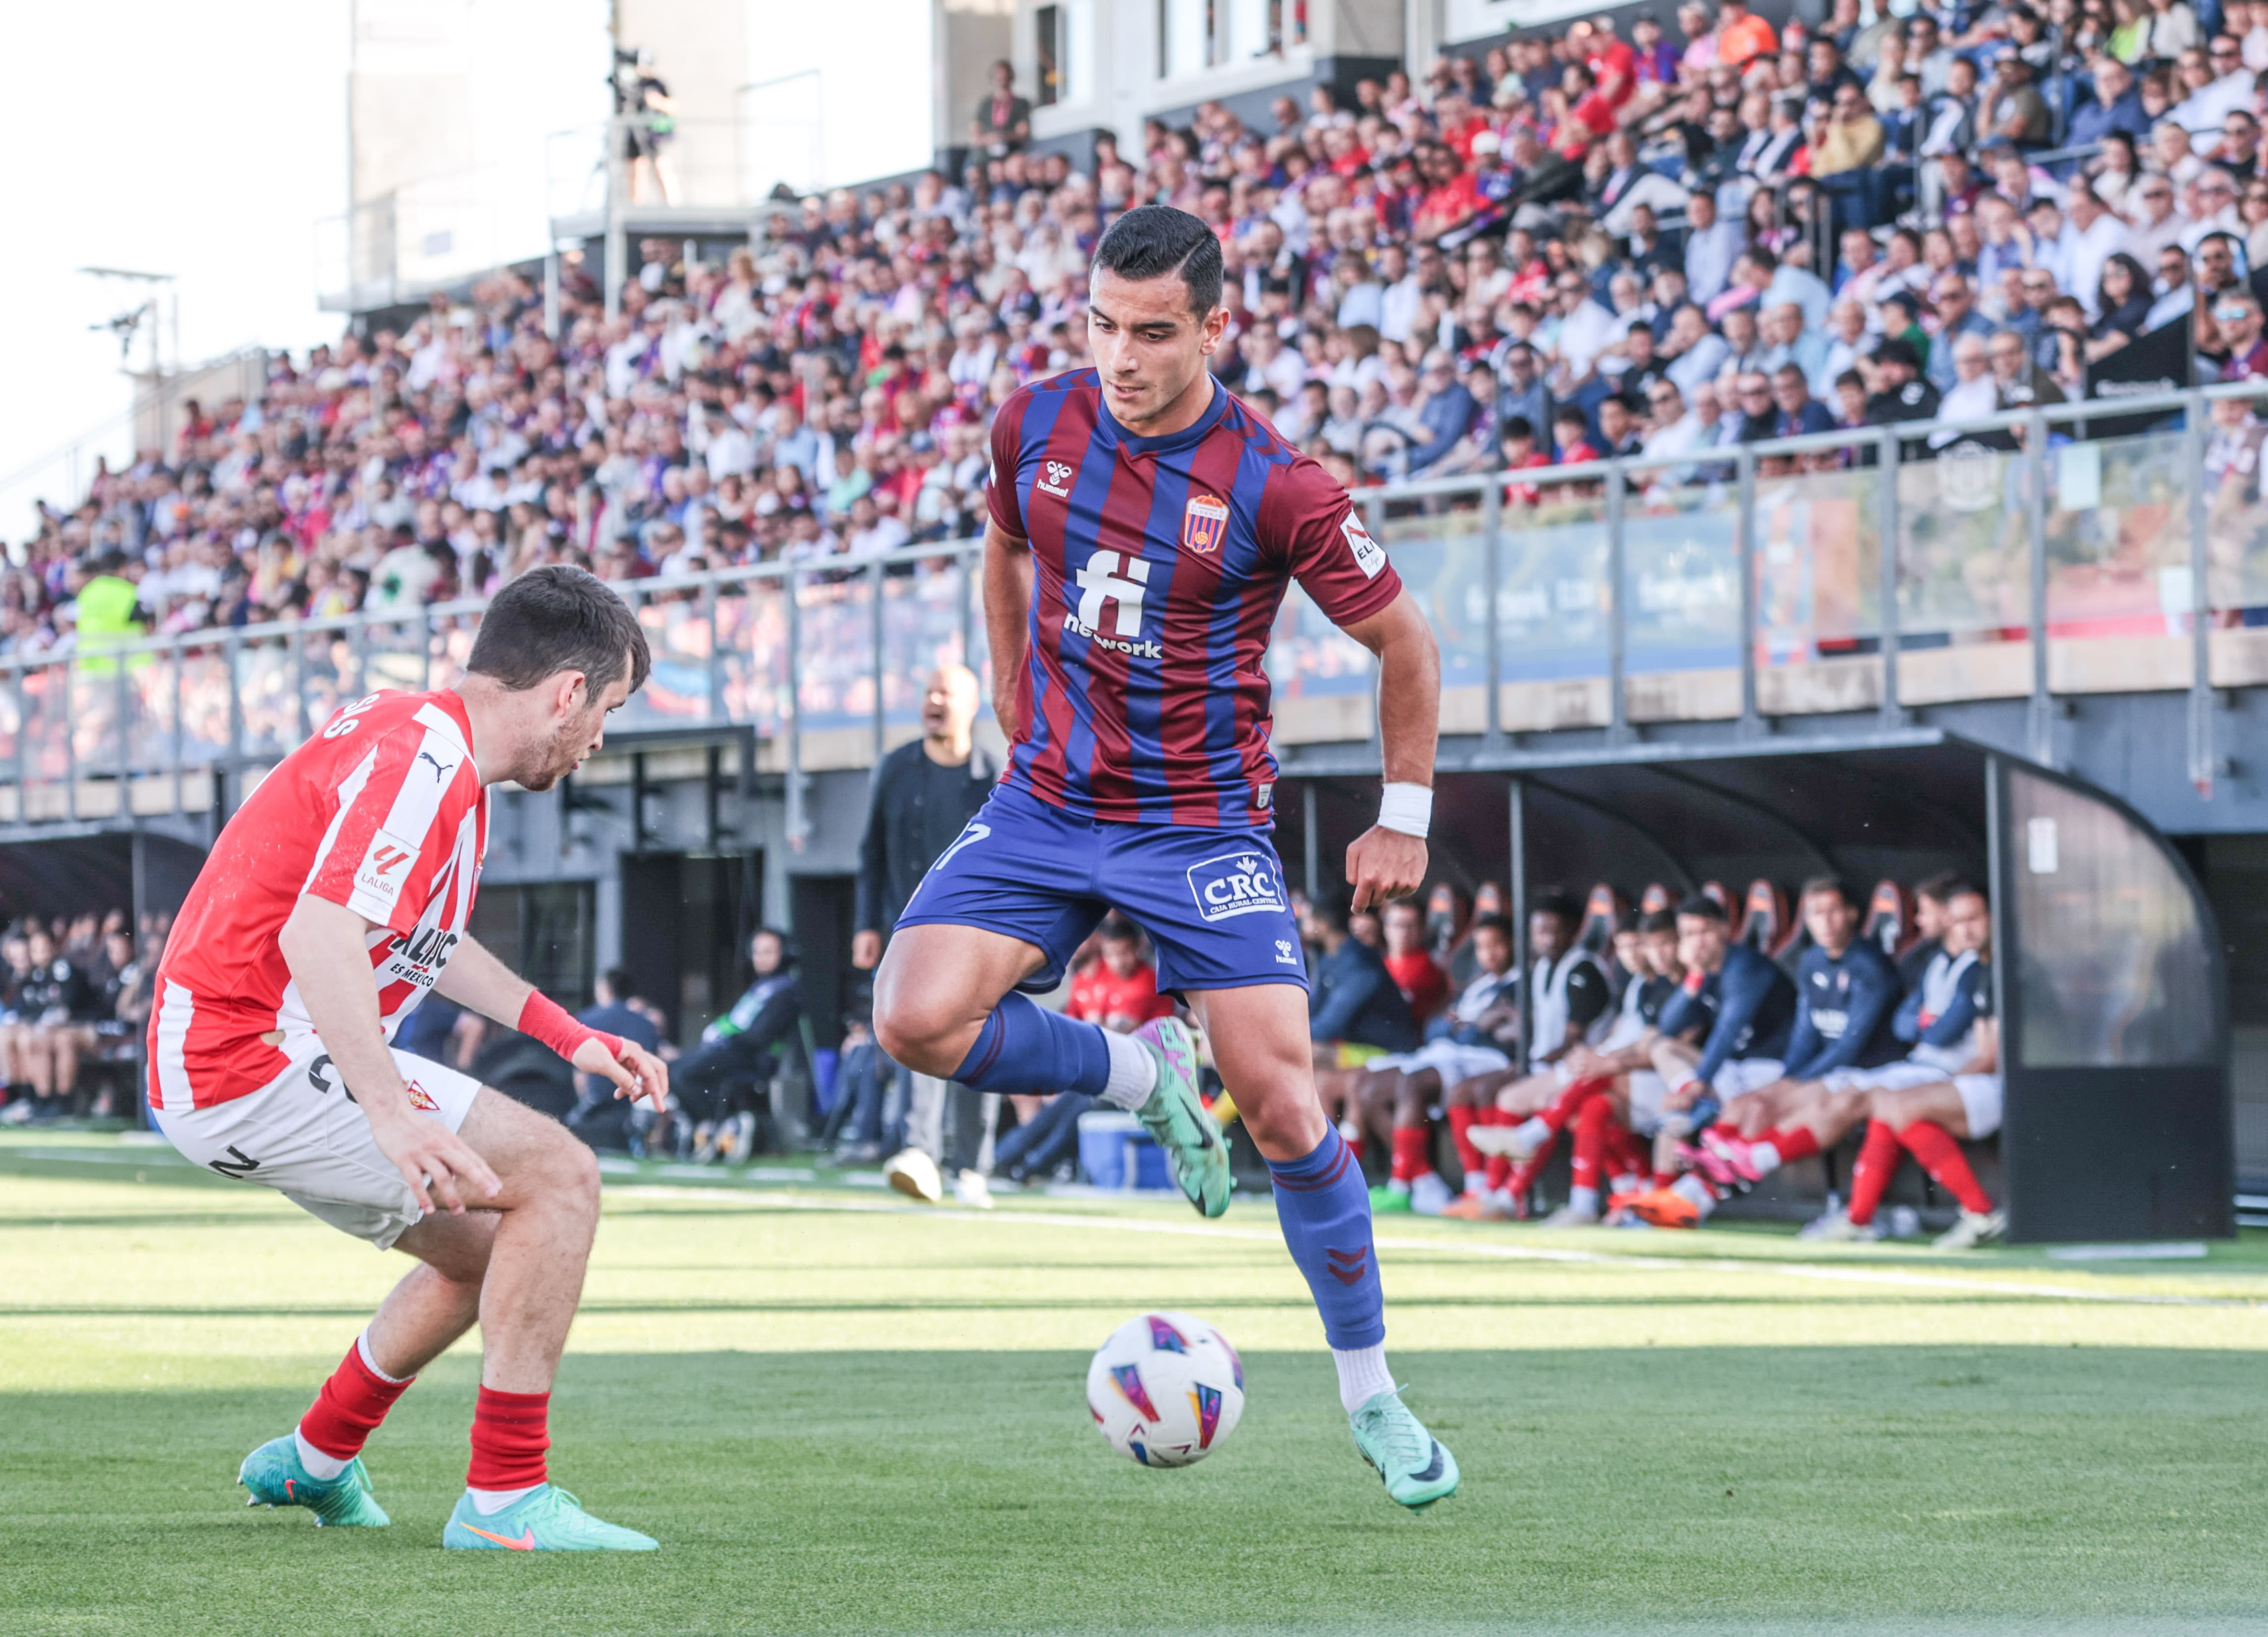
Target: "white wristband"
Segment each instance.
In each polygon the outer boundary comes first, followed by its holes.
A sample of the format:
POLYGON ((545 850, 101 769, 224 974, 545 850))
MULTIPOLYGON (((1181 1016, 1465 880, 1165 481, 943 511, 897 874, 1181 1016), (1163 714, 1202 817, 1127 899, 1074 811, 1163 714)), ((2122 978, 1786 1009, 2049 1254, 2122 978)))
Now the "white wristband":
POLYGON ((1430 787, 1410 782, 1387 782, 1383 787, 1381 807, 1377 821, 1378 826, 1424 839, 1428 833, 1434 792, 1430 787))

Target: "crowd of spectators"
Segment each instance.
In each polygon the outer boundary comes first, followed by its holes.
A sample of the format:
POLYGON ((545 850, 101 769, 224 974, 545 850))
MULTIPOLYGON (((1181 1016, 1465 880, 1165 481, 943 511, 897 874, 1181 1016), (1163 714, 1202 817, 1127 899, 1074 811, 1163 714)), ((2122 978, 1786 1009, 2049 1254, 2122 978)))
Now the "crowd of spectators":
POLYGON ((0 934, 0 1124, 44 1123, 84 1112, 101 1118, 123 1113, 133 1106, 137 1047, 151 1005, 153 977, 171 917, 150 916, 137 931, 122 908, 54 917, 24 916, 0 934), (118 1070, 95 1077, 83 1071, 97 1065, 118 1070))
POLYGON ((619 580, 770 560, 822 563, 968 536, 981 526, 989 415, 1019 384, 1086 362, 1082 312, 1088 253, 1116 212, 1168 202, 1212 223, 1226 253, 1229 331, 1214 367, 1349 485, 1620 455, 1667 456, 1778 434, 1984 413, 2075 396, 2113 353, 2179 323, 2205 378, 2247 379, 2268 369, 2258 289, 2268 246, 2268 179, 2258 161, 2268 7, 2239 0, 1959 0, 1881 13, 1840 0, 1822 25, 1778 26, 1727 0, 1615 26, 1584 21, 1357 84, 1344 104, 1325 87, 1251 125, 1219 103, 1125 145, 1101 137, 1088 164, 1036 151, 1011 117, 961 174, 812 197, 769 219, 757 243, 702 258, 677 241, 644 243, 614 319, 581 264, 570 266, 554 334, 531 279, 502 273, 403 323, 275 361, 256 400, 189 408, 174 444, 100 473, 75 506, 48 510, 0 584, 0 654, 30 656, 107 632, 174 631, 416 606, 487 591, 535 562, 572 560, 619 580))

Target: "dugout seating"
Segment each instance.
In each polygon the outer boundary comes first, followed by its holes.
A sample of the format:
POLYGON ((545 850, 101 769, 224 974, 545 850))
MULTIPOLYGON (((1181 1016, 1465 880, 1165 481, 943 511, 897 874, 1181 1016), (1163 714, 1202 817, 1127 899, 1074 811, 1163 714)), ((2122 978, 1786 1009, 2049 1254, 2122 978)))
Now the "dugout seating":
POLYGON ((1759 877, 1749 884, 1742 900, 1741 926, 1734 938, 1770 958, 1778 960, 1794 941, 1801 929, 1793 922, 1787 895, 1778 885, 1768 878, 1759 877))
POLYGON ((1594 956, 1602 956, 1612 948, 1613 936, 1626 909, 1626 901, 1612 885, 1602 883, 1592 886, 1587 899, 1582 920, 1575 938, 1576 946, 1594 956))
POLYGON ((1903 884, 1887 877, 1874 885, 1859 936, 1875 943, 1886 954, 1895 959, 1913 944, 1917 938, 1913 895, 1903 884))

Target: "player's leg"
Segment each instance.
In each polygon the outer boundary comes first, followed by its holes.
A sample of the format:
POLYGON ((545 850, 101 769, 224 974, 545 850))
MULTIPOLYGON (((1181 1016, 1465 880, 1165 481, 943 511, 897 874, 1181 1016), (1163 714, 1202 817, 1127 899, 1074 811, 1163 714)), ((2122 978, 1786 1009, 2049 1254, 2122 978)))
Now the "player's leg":
POLYGON ((1392 1106, 1391 1147, 1392 1159, 1389 1180, 1383 1187, 1371 1191, 1373 1211, 1410 1211, 1426 1215, 1438 1215, 1453 1201, 1449 1188, 1434 1169, 1432 1155, 1432 1111, 1441 1095, 1440 1073, 1431 1067, 1381 1075, 1392 1106))
POLYGON ((1616 1097, 1607 1093, 1583 1100, 1574 1115, 1571 1191, 1567 1203, 1545 1222, 1547 1226, 1579 1226, 1596 1223, 1600 1219, 1603 1185, 1608 1172, 1611 1131, 1620 1126, 1616 1097))
POLYGON ((1937 1242, 1945 1249, 1967 1249, 2003 1234, 2007 1222, 1981 1186, 1960 1146, 1962 1139, 1988 1137, 1999 1127, 2001 1085, 1997 1075, 1965 1075, 1874 1095, 1874 1118, 1896 1130, 1900 1142, 1935 1183, 1955 1197, 1962 1212, 1959 1222, 1937 1242))
MULTIPOLYGON (((1701 1166, 1719 1186, 1751 1186, 1784 1166, 1822 1154, 1867 1116, 1868 1093, 1855 1079, 1837 1078, 1832 1081, 1786 1082, 1771 1121, 1751 1137, 1728 1119, 1702 1131, 1699 1144, 1701 1166)), ((1736 1098, 1727 1113, 1752 1099, 1736 1098)))
POLYGON ((75 1097, 82 1052, 86 1041, 86 1031, 84 1025, 67 1023, 50 1029, 50 1048, 53 1055, 55 1091, 59 1103, 67 1104, 75 1097))
POLYGON ((1187 1029, 1173 1018, 1156 1020, 1125 1036, 1041 1007, 1015 986, 1042 970, 1053 970, 1102 912, 1090 902, 1075 901, 1060 911, 1043 944, 979 926, 930 921, 900 925, 877 973, 874 1008, 877 1039, 895 1061, 981 1092, 1078 1091, 1134 1112, 1167 1151, 1179 1184, 1204 1215, 1216 1217, 1226 1209, 1231 1186, 1225 1144, 1197 1096, 1197 1057, 1187 1029))
POLYGON ((1263 982, 1189 994, 1213 1047, 1215 1063, 1252 1139, 1269 1164, 1281 1226, 1291 1254, 1308 1283, 1337 1368, 1342 1401, 1363 1453, 1380 1471, 1395 1501, 1421 1506, 1454 1492, 1458 1475, 1454 1460, 1402 1404, 1385 1361, 1383 1303, 1372 1230, 1370 1200, 1353 1151, 1324 1116, 1316 1095, 1307 1035, 1307 995, 1294 983, 1263 982))

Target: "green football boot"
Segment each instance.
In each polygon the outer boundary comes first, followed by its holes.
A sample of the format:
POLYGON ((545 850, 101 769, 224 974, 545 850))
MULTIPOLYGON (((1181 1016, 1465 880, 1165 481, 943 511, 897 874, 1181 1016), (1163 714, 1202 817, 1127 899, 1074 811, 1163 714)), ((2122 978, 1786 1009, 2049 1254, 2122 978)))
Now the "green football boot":
POLYGON ((1395 1188, 1387 1185, 1378 1185, 1368 1189, 1373 1215, 1387 1214, 1411 1214, 1413 1210, 1412 1191, 1408 1187, 1395 1188))
POLYGON ((478 1512, 469 1493, 460 1498, 445 1529, 442 1545, 448 1549, 532 1551, 609 1551, 647 1552, 658 1550, 658 1542, 643 1534, 591 1517, 572 1494, 549 1483, 493 1515, 478 1512))
POLYGON ((1402 1402, 1395 1390, 1377 1392, 1350 1417, 1351 1433, 1361 1454, 1380 1473, 1393 1501, 1417 1509, 1455 1493, 1461 1475, 1454 1458, 1402 1402))
POLYGON ((372 1482, 359 1456, 351 1461, 341 1476, 326 1481, 311 1477, 301 1462, 295 1436, 287 1434, 256 1449, 241 1464, 238 1482, 250 1493, 249 1506, 303 1507, 313 1512, 319 1526, 383 1527, 392 1520, 373 1498, 372 1482))
POLYGON ((1135 1116, 1166 1153, 1178 1186, 1204 1217, 1219 1218, 1227 1210, 1233 1186, 1226 1139, 1198 1097, 1198 1067, 1194 1042, 1187 1027, 1174 1017, 1146 1022, 1131 1037, 1145 1045, 1159 1060, 1158 1084, 1135 1116))

